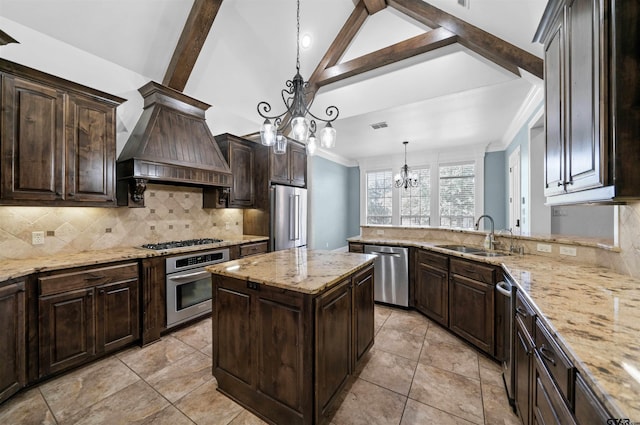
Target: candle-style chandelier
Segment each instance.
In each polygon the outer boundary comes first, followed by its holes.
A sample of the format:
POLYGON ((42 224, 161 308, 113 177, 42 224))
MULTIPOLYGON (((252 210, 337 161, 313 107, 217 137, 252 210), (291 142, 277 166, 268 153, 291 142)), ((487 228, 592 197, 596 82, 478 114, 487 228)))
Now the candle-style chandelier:
POLYGON ((400 173, 395 175, 395 187, 398 188, 404 187, 405 190, 411 187, 418 187, 419 183, 417 176, 409 170, 407 163, 407 149, 408 141, 404 141, 403 144, 405 148, 405 164, 401 168, 400 173))
POLYGON ((336 140, 336 131, 331 124, 338 118, 339 112, 337 106, 330 106, 325 109, 326 118, 321 118, 309 112, 315 96, 315 91, 310 90, 309 82, 305 82, 300 73, 300 0, 297 0, 297 43, 296 74, 292 80, 286 81, 286 88, 281 91, 282 99, 286 107, 285 111, 278 115, 269 115, 272 106, 266 101, 261 101, 257 106, 258 114, 265 119, 260 132, 262 145, 273 146, 275 154, 285 154, 287 140, 282 131, 290 124, 292 137, 298 141, 306 143, 308 155, 313 155, 317 148, 316 133, 317 129, 316 120, 327 123, 319 132, 320 144, 323 148, 334 148, 336 140), (307 115, 312 116, 310 120, 306 119, 307 115))

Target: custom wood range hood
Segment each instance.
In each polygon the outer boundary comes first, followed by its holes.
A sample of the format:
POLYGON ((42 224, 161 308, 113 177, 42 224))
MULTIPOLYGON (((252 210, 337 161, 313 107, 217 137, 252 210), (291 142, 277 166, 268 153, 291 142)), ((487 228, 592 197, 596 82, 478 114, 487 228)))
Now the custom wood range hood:
POLYGON ((144 110, 117 161, 117 190, 118 204, 133 207, 143 207, 146 184, 151 182, 202 187, 230 187, 232 182, 231 171, 205 121, 205 111, 211 106, 173 89, 154 82, 149 82, 138 90, 144 98, 144 110))

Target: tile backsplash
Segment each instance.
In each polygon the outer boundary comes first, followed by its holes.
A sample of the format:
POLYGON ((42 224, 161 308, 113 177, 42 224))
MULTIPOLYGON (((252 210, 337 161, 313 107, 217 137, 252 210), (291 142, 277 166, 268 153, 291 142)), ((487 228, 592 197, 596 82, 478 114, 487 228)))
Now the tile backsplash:
POLYGON ((33 207, 0 207, 0 259, 15 259, 127 246, 138 246, 145 243, 196 238, 212 237, 224 239, 243 235, 243 211, 238 209, 202 209, 202 189, 167 185, 148 185, 145 195, 145 208, 33 207), (35 230, 45 232, 44 245, 32 245, 32 234, 35 230))

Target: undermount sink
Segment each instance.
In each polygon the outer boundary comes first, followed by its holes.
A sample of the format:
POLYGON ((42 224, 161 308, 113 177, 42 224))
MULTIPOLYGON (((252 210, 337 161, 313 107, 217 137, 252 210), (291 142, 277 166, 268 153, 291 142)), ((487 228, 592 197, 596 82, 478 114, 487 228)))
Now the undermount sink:
POLYGON ((505 256, 510 254, 500 252, 492 251, 487 251, 481 248, 478 248, 461 245, 436 245, 436 247, 454 251, 463 253, 467 253, 473 255, 485 257, 492 257, 505 256))
POLYGON ((470 253, 474 254, 477 253, 484 252, 481 248, 477 248, 465 246, 463 245, 437 245, 436 247, 459 252, 466 253, 470 253))

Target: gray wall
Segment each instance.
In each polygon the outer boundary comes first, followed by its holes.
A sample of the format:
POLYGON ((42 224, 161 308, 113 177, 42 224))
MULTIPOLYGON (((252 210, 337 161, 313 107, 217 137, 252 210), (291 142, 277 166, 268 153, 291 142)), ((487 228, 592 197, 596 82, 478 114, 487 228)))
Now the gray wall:
POLYGON ((504 174, 506 158, 505 151, 500 151, 496 152, 488 152, 485 154, 484 165, 484 213, 490 215, 494 220, 496 232, 506 227, 506 197, 507 187, 504 174))
POLYGON ((309 205, 311 212, 311 219, 309 225, 309 247, 313 249, 337 249, 347 245, 346 238, 359 235, 359 171, 357 167, 347 167, 318 156, 308 158, 310 175, 309 205))

